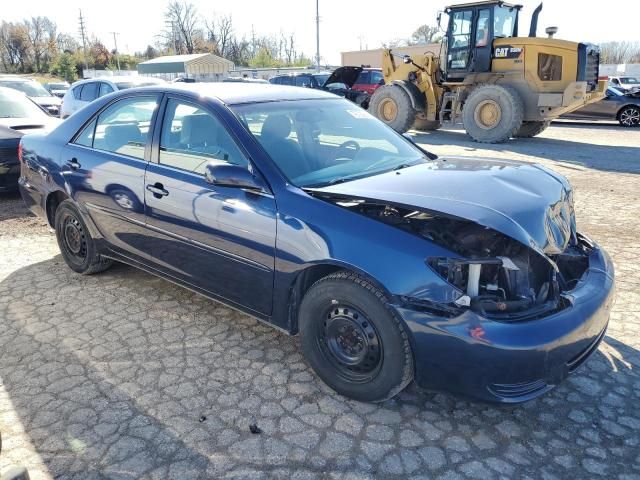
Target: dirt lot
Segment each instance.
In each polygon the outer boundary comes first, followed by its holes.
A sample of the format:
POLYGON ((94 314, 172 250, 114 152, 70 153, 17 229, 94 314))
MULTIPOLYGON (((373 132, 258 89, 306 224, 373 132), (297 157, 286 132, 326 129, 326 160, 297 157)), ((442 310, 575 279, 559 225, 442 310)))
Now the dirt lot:
POLYGON ((541 137, 497 146, 482 146, 469 142, 461 131, 447 131, 419 135, 418 139, 437 154, 488 155, 540 162, 569 177, 575 187, 579 228, 602 244, 612 254, 617 270, 617 299, 607 337, 598 351, 570 380, 542 398, 521 406, 499 407, 473 402, 447 394, 423 391, 413 386, 395 399, 378 406, 349 401, 328 390, 304 364, 296 341, 232 310, 129 267, 119 265, 103 274, 83 278, 64 267, 53 235, 42 222, 28 215, 17 196, 0 197, 0 428, 3 438, 0 472, 16 462, 29 466, 32 479, 165 478, 482 478, 606 478, 622 480, 640 479, 640 266, 640 133, 613 126, 561 123, 547 130, 541 137), (263 432, 257 436, 249 432, 249 424, 256 423, 263 432))

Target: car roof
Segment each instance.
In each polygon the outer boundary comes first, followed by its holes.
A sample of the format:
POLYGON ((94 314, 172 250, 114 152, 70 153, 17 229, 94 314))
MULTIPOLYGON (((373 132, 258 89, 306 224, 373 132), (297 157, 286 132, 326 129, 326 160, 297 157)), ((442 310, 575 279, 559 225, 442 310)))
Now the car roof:
POLYGON ((214 98, 228 105, 250 103, 295 100, 320 99, 338 99, 336 95, 321 90, 271 84, 243 82, 217 82, 203 83, 180 83, 143 87, 135 90, 141 91, 158 90, 167 93, 181 93, 190 92, 202 97, 214 98))
POLYGON ((152 77, 136 76, 102 76, 100 77, 96 77, 84 79, 79 80, 73 83, 73 87, 86 83, 102 81, 103 82, 110 82, 114 83, 118 82, 122 82, 141 83, 151 81, 155 81, 159 84, 163 84, 163 80, 152 77))

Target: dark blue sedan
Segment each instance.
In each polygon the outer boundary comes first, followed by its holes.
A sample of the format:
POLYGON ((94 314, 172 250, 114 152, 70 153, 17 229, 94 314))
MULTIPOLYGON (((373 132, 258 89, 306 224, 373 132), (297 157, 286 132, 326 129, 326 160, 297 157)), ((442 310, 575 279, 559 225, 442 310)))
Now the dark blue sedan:
POLYGON ((117 92, 96 100, 48 134, 23 137, 20 188, 26 204, 54 227, 64 260, 75 271, 86 275, 107 269, 113 261, 125 262, 236 308, 291 334, 300 334, 302 351, 319 377, 339 393, 363 401, 382 401, 400 392, 413 378, 424 387, 451 390, 489 401, 520 402, 539 396, 561 382, 593 353, 604 336, 613 298, 613 268, 610 258, 596 243, 576 231, 572 189, 563 177, 538 165, 480 159, 436 158, 350 102, 323 91, 277 86, 227 83, 157 86, 117 92))

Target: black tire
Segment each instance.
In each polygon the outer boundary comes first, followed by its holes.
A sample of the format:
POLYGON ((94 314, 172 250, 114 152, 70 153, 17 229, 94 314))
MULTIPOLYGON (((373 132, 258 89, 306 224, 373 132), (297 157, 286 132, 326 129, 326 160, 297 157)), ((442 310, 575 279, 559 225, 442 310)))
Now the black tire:
POLYGON ((413 129, 421 131, 433 131, 438 129, 443 125, 438 120, 434 121, 423 119, 416 117, 414 122, 413 129))
POLYGON ((299 321, 302 351, 311 367, 324 382, 340 394, 360 401, 377 402, 389 399, 404 389, 413 378, 414 369, 412 352, 407 331, 403 322, 390 307, 388 299, 382 291, 360 276, 351 272, 341 271, 320 279, 307 291, 301 303, 299 321))
POLYGON ((415 120, 415 112, 412 106, 409 96, 405 90, 396 85, 391 84, 381 86, 376 89, 370 100, 368 111, 399 133, 404 133, 410 129, 413 125, 415 120))
POLYGON ((640 126, 640 108, 633 106, 624 106, 620 111, 617 116, 619 122, 622 127, 632 128, 640 126))
POLYGON ((524 121, 521 126, 519 130, 515 133, 514 137, 519 138, 530 138, 536 136, 544 131, 551 123, 550 119, 545 121, 524 121))
POLYGON ((55 214, 55 228, 58 244, 66 264, 75 272, 88 275, 104 271, 112 265, 112 260, 100 256, 97 251, 94 240, 76 206, 69 200, 64 200, 57 208, 55 214))
POLYGON ((470 94, 464 103, 462 115, 463 119, 463 124, 468 134, 474 141, 482 143, 502 143, 514 136, 522 126, 524 113, 524 108, 522 100, 516 90, 508 86, 496 85, 482 85, 475 88, 470 94))

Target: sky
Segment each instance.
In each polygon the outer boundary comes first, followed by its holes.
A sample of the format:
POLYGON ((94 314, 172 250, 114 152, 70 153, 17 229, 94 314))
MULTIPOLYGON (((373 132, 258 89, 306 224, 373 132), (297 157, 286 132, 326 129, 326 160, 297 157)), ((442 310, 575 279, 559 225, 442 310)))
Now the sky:
MULTIPOLYGON (((372 0, 320 0, 320 45, 322 64, 340 65, 340 52, 365 48, 379 48, 383 42, 398 38, 407 38, 421 24, 435 25, 437 12, 456 0, 404 0, 400 2, 372 0)), ((59 0, 3 0, 0 19, 14 21, 37 15, 47 16, 57 24, 60 31, 78 36, 78 14, 81 7, 89 34, 98 37, 110 49, 114 48, 112 31, 118 31, 118 50, 124 54, 144 50, 148 44, 154 44, 156 36, 164 26, 164 10, 167 2, 163 0, 146 1, 126 0, 59 0)), ((295 33, 299 51, 303 51, 309 58, 315 56, 315 0, 237 0, 222 2, 207 0, 190 0, 204 18, 212 18, 215 13, 232 15, 236 33, 246 33, 249 38, 252 26, 258 34, 295 33)), ((623 1, 624 8, 604 8, 604 3, 591 0, 546 0, 539 21, 538 35, 544 35, 544 28, 551 25, 560 27, 556 38, 596 43, 615 40, 640 41, 640 31, 624 23, 621 14, 627 19, 640 19, 640 0, 623 1)), ((520 33, 527 35, 531 14, 540 0, 521 0, 520 33)))

